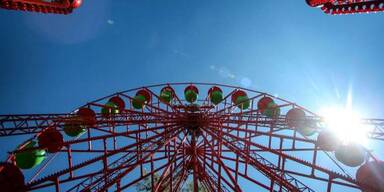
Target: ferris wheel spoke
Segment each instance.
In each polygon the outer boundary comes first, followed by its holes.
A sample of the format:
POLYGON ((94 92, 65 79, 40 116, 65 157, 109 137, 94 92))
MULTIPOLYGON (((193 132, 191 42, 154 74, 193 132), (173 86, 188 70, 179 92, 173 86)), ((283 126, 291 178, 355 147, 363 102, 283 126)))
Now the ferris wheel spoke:
POLYGON ((197 154, 198 162, 200 163, 197 163, 198 169, 200 171, 198 171, 200 182, 201 183, 203 184, 207 191, 208 190, 213 192, 218 191, 222 191, 222 188, 226 188, 224 186, 218 187, 218 185, 216 181, 214 181, 214 176, 209 174, 205 164, 206 163, 206 159, 205 158, 201 158, 201 153, 197 154), (216 187, 218 188, 215 188, 216 187))
MULTIPOLYGON (((166 174, 168 175, 173 173, 169 173, 169 171, 171 167, 176 161, 176 157, 179 153, 177 152, 181 149, 181 145, 177 145, 179 146, 175 149, 175 152, 171 158, 169 159, 168 160, 166 168, 164 169, 162 175, 161 175, 159 180, 156 184, 155 187, 155 191, 159 191, 160 188, 163 182, 166 175, 166 174)), ((182 140, 183 143, 186 138, 186 134, 182 140)))
MULTIPOLYGON (((242 173, 230 167, 228 167, 228 170, 234 174, 236 175, 237 174, 242 177, 254 183, 259 186, 264 188, 268 190, 270 190, 272 189, 268 186, 254 179, 253 179, 246 174, 248 173, 242 173)), ((235 159, 230 157, 226 157, 222 155, 220 157, 225 160, 228 160, 236 163, 237 161, 243 163, 245 163, 246 162, 241 159, 235 159)), ((217 164, 217 161, 213 160, 211 154, 207 153, 208 154, 204 154, 204 157, 214 163, 217 164)), ((203 162, 206 163, 208 166, 209 164, 209 162, 203 162)))
MULTIPOLYGON (((247 141, 240 140, 236 140, 230 141, 226 139, 227 136, 238 139, 238 137, 232 135, 227 133, 221 132, 222 137, 220 137, 216 134, 207 129, 203 128, 210 136, 216 139, 218 139, 222 141, 224 146, 225 146, 234 152, 234 153, 239 154, 242 159, 247 160, 248 160, 250 164, 265 175, 269 177, 271 181, 275 181, 286 188, 287 189, 293 191, 299 191, 300 186, 295 186, 295 184, 300 184, 304 185, 296 179, 295 179, 291 177, 290 180, 295 182, 293 184, 288 180, 285 177, 286 174, 282 173, 284 172, 279 173, 275 172, 271 172, 267 165, 265 165, 265 163, 258 161, 258 159, 248 155, 242 149, 235 145, 236 144, 240 141, 246 143, 247 141)), ((309 188, 310 187, 305 187, 310 191, 314 191, 309 188)))
MULTIPOLYGON (((86 178, 80 184, 82 185, 86 185, 86 181, 88 181, 90 177, 91 178, 104 178, 104 174, 109 174, 115 171, 120 170, 124 170, 129 168, 133 165, 130 164, 126 164, 128 165, 121 165, 121 166, 109 169, 107 173, 103 170, 96 171, 85 174, 77 174, 76 176, 70 177, 64 179, 58 180, 58 183, 63 184, 67 183, 71 183, 78 180, 86 178)), ((35 186, 30 187, 29 190, 36 190, 47 187, 55 185, 55 183, 50 182, 52 183, 45 183, 35 186)), ((80 191, 80 188, 79 183, 78 185, 68 190, 69 191, 80 191)), ((165 159, 167 158, 165 157, 160 157, 155 159, 152 161, 160 162, 165 159)), ((150 159, 143 162, 146 163, 150 163, 150 159)), ((129 160, 132 161, 132 159, 129 160)))
MULTIPOLYGON (((110 150, 103 149, 99 150, 93 150, 89 148, 90 149, 84 150, 79 149, 81 150, 72 149, 71 146, 72 145, 67 144, 69 145, 65 145, 67 149, 63 149, 59 151, 64 152, 68 154, 68 159, 70 162, 70 168, 71 166, 71 161, 73 154, 72 156, 73 151, 74 153, 81 152, 85 153, 84 152, 88 153, 91 152, 95 152, 100 153, 109 151, 110 152, 112 151, 110 150)), ((39 169, 36 173, 32 178, 30 181, 31 183, 41 172, 45 171, 44 170, 47 166, 59 153, 55 152, 53 156, 51 156, 47 162, 40 168, 39 169)), ((119 153, 131 152, 128 150, 124 151, 116 151, 119 153)), ((114 144, 114 146, 114 151, 116 148, 114 144)), ((106 140, 107 139, 104 139, 104 143, 106 140)), ((72 172, 70 172, 71 174, 72 176, 72 172)), ((131 151, 133 151, 132 149, 131 151)))
POLYGON ((369 126, 370 129, 368 133, 368 137, 372 139, 383 141, 384 141, 384 119, 362 119, 362 124, 366 126, 369 126))
MULTIPOLYGON (((201 163, 199 164, 201 172, 205 173, 205 177, 212 187, 216 187, 216 189, 211 189, 214 191, 229 191, 221 182, 222 178, 218 176, 214 176, 207 168, 207 167, 212 170, 214 171, 214 164, 216 164, 220 174, 221 170, 221 165, 218 161, 214 160, 213 159, 214 155, 211 153, 210 155, 212 156, 208 157, 207 156, 207 152, 206 145, 201 145, 201 147, 204 152, 198 154, 198 157, 201 163), (210 163, 206 160, 210 160, 211 164, 208 164, 210 163)), ((236 191, 235 185, 231 185, 224 177, 224 182, 234 190, 236 191)), ((217 150, 220 154, 221 149, 217 150)), ((231 170, 230 167, 227 167, 228 170, 231 170)), ((236 181, 237 183, 237 179, 235 179, 236 181)))
MULTIPOLYGON (((27 187, 32 187, 40 184, 46 182, 48 182, 56 178, 58 178, 67 174, 71 174, 72 172, 76 170, 81 169, 89 165, 93 164, 97 162, 100 162, 109 157, 118 153, 137 146, 144 145, 150 141, 154 139, 158 138, 157 140, 161 142, 162 138, 163 138, 162 135, 156 135, 149 137, 141 140, 141 141, 134 143, 122 148, 113 151, 109 151, 108 153, 83 162, 79 164, 72 166, 70 164, 69 168, 59 171, 46 177, 41 178, 36 180, 31 183, 28 184, 27 187)), ((137 154, 135 153, 127 153, 126 155, 120 158, 121 159, 122 159, 128 156, 133 157, 137 154)), ((176 130, 178 129, 174 129, 172 130, 176 130)))
MULTIPOLYGON (((114 162, 108 167, 114 167, 114 169, 110 169, 109 168, 107 172, 100 171, 100 176, 94 175, 84 180, 80 183, 73 187, 68 191, 78 191, 82 188, 86 189, 97 188, 97 184, 99 184, 103 182, 107 182, 107 179, 120 172, 129 169, 133 167, 137 167, 138 163, 137 155, 135 155, 126 160, 122 159, 125 161, 119 163, 120 159, 114 162), (115 165, 112 164, 117 164, 115 165)), ((143 162, 143 164, 156 162, 161 162, 168 157, 163 157, 147 159, 143 162)), ((116 184, 120 185, 120 179, 119 181, 118 179, 116 184)), ((164 167, 160 167, 159 169, 155 170, 155 172, 159 170, 164 167)), ((132 184, 133 184, 137 182, 133 182, 132 184)))
POLYGON ((71 116, 70 114, 32 114, 28 115, 4 115, 0 116, 0 137, 18 135, 31 134, 38 133, 47 128, 53 126, 57 124, 57 122, 61 122, 71 116))
MULTIPOLYGON (((136 184, 143 179, 149 176, 154 176, 155 174, 160 172, 166 168, 168 164, 165 164, 161 165, 164 162, 162 161, 168 157, 162 157, 164 158, 148 159, 142 163, 145 164, 151 164, 157 162, 158 162, 160 166, 159 166, 156 168, 154 168, 147 173, 142 175, 140 175, 140 177, 136 179, 132 179, 130 175, 130 182, 121 186, 116 190, 119 191, 123 190, 127 188, 128 188, 133 185, 136 184)), ((175 156, 179 156, 174 160, 176 161, 180 160, 182 157, 178 155, 175 156)), ((134 164, 130 166, 136 166, 136 168, 137 168, 136 164, 134 164)), ((117 182, 121 182, 121 180, 117 180, 117 182)))
MULTIPOLYGON (((163 177, 160 176, 160 179, 162 179, 162 182, 159 187, 160 188, 155 191, 173 191, 174 186, 173 184, 174 180, 178 178, 180 176, 181 172, 181 170, 180 172, 183 163, 182 158, 183 158, 183 154, 178 154, 175 156, 178 156, 172 163, 169 167, 170 167, 169 169, 170 171, 163 177)), ((158 181, 157 184, 158 186, 160 181, 158 181)), ((167 163, 166 165, 168 165, 167 163)))
MULTIPOLYGON (((159 130, 163 130, 167 128, 171 128, 175 126, 176 125, 168 125, 166 126, 159 126, 151 128, 145 129, 140 130, 140 129, 133 130, 125 132, 117 133, 106 135, 89 137, 85 138, 77 139, 63 142, 62 145, 63 146, 71 146, 77 144, 86 143, 90 141, 103 140, 105 140, 120 136, 125 136, 135 134, 145 133, 150 131, 159 130)), ((43 149, 43 147, 39 146, 35 147, 33 147, 26 149, 21 149, 11 152, 13 154, 20 152, 26 151, 30 151, 38 149, 43 149)))
MULTIPOLYGON (((278 139, 282 142, 283 140, 287 140, 292 142, 292 145, 290 145, 290 148, 285 149, 292 150, 296 149, 296 147, 293 143, 297 142, 301 142, 314 145, 316 144, 316 140, 312 140, 307 138, 302 137, 298 137, 292 130, 292 136, 287 134, 283 134, 273 133, 272 130, 262 131, 256 127, 252 130, 251 127, 242 128, 241 126, 237 126, 237 127, 233 126, 218 124, 213 123, 209 125, 211 126, 209 127, 220 127, 228 133, 232 133, 234 132, 239 136, 240 134, 246 136, 243 136, 243 139, 251 141, 253 137, 254 138, 262 136, 264 137, 268 137, 268 143, 270 144, 272 140, 273 139, 278 139)), ((281 148, 282 151, 285 148, 281 148)), ((268 146, 271 147, 270 145, 268 146)), ((314 149, 316 148, 311 148, 314 149)))
POLYGON ((203 183, 204 187, 207 191, 215 192, 216 191, 222 191, 221 189, 217 189, 213 187, 218 185, 215 185, 214 181, 212 180, 213 178, 209 176, 206 170, 207 169, 205 169, 200 165, 202 164, 199 164, 200 170, 201 170, 203 171, 199 173, 201 174, 200 178, 202 182, 200 183, 203 183))
POLYGON ((100 186, 96 186, 99 191, 105 191, 119 180, 125 176, 129 173, 136 167, 141 164, 146 160, 145 159, 152 157, 155 153, 167 143, 168 143, 172 140, 177 138, 176 137, 181 131, 181 130, 177 132, 175 133, 177 134, 173 134, 172 137, 164 142, 160 142, 162 143, 156 147, 154 151, 147 154, 142 157, 141 158, 137 163, 136 165, 118 174, 114 177, 112 178, 108 178, 108 182, 107 180, 104 184, 102 182, 100 186))
MULTIPOLYGON (((187 169, 186 171, 185 166, 182 166, 182 169, 180 171, 181 175, 178 177, 176 177, 177 181, 176 179, 174 191, 177 192, 180 190, 180 189, 184 184, 187 178, 188 174, 187 173, 187 169)), ((185 162, 184 160, 183 162, 185 162)))
MULTIPOLYGON (((350 177, 334 171, 332 171, 326 168, 320 166, 311 162, 299 159, 293 156, 280 152, 277 150, 273 150, 269 148, 254 142, 249 142, 243 139, 230 134, 224 133, 223 132, 224 137, 221 137, 227 144, 236 143, 241 146, 242 146, 247 143, 252 146, 258 148, 276 155, 280 157, 279 158, 292 161, 298 163, 303 166, 303 165, 315 170, 322 172, 328 175, 329 176, 329 180, 327 180, 331 183, 334 183, 334 178, 340 179, 348 183, 350 183, 350 186, 355 186, 355 188, 359 188, 355 180, 350 177)), ((250 155, 262 156, 255 154, 257 153, 253 153, 250 155)), ((312 177, 314 173, 309 173, 310 177, 312 177)), ((297 179, 295 183, 301 183, 297 179)), ((282 169, 283 172, 286 169, 282 169)))
MULTIPOLYGON (((46 129, 50 127, 56 127, 60 130, 60 125, 62 125, 66 122, 78 116, 74 114, 32 114, 30 115, 14 115, 0 116, 0 137, 18 135, 32 134, 39 133, 46 129)), ((164 113, 155 114, 153 113, 142 113, 134 111, 129 111, 129 113, 116 114, 111 118, 107 119, 100 114, 97 114, 96 118, 98 123, 95 125, 98 127, 107 127, 112 124, 118 126, 135 124, 143 122, 173 122, 173 119, 168 116, 164 116, 164 113)))
MULTIPOLYGON (((290 174, 290 175, 294 175, 302 177, 305 177, 309 179, 314 179, 325 182, 331 182, 335 184, 342 185, 354 188, 358 188, 356 185, 344 182, 342 182, 335 180, 331 181, 330 178, 322 177, 312 174, 305 174, 301 172, 293 170, 290 170, 279 168, 279 166, 277 166, 282 163, 277 163, 278 165, 272 165, 271 161, 267 163, 271 164, 270 169, 280 172, 284 172, 290 174)), ((221 158, 222 158, 229 161, 236 162, 238 162, 237 161, 245 166, 247 166, 247 162, 246 160, 238 159, 232 158, 234 157, 226 156, 222 155, 221 158)), ((240 173, 239 171, 239 175, 249 177, 245 174, 247 173, 240 173)), ((235 172, 235 170, 231 168, 229 169, 233 172, 235 172)), ((265 157, 264 160, 265 161, 266 161, 265 157)))
POLYGON ((177 95, 179 94, 174 94, 174 100, 178 103, 174 105, 179 106, 177 105, 181 106, 184 106, 184 102, 183 104, 182 99, 177 95))
MULTIPOLYGON (((76 176, 69 177, 65 179, 59 180, 59 177, 56 177, 56 178, 59 182, 60 183, 72 182, 80 179, 87 178, 91 178, 96 177, 99 175, 103 174, 103 170, 98 170, 100 171, 95 171, 90 173, 84 174, 76 174, 76 176)), ((47 186, 51 186, 55 184, 51 182, 54 179, 50 179, 43 183, 35 185, 30 185, 32 186, 28 188, 31 190, 39 189, 47 186)), ((128 157, 132 158, 134 157, 130 156, 128 157)), ((117 168, 112 168, 113 170, 117 168)))
MULTIPOLYGON (((133 165, 131 164, 138 160, 137 159, 138 154, 134 153, 136 154, 130 155, 128 154, 120 158, 109 165, 109 167, 113 167, 113 169, 108 169, 108 173, 109 175, 125 169, 133 165), (128 166, 123 164, 127 164, 128 162, 128 166)), ((95 181, 93 180, 100 178, 100 177, 91 176, 84 180, 80 183, 72 188, 71 189, 70 191, 76 189, 77 192, 79 188, 82 187, 87 186, 84 188, 88 188, 94 184, 91 183, 95 181)), ((167 159, 167 157, 165 156, 157 158, 149 159, 148 159, 143 162, 143 164, 148 163, 160 161, 160 162, 165 159, 167 159)), ((102 173, 102 169, 101 171, 98 173, 102 173)), ((153 152, 153 150, 149 151, 152 152, 153 152)), ((134 181, 133 185, 135 183, 134 181)))
MULTIPOLYGON (((274 129, 277 128, 277 129, 273 131, 286 130, 292 130, 292 128, 289 128, 286 123, 286 116, 281 116, 278 118, 269 118, 262 115, 257 114, 245 115, 240 113, 232 114, 234 113, 226 115, 225 114, 226 118, 221 119, 211 122, 229 123, 229 124, 233 123, 243 125, 245 124, 254 126, 265 127, 272 127, 272 123, 274 129)), ((361 126, 367 126, 368 130, 368 138, 377 140, 384 141, 384 119, 361 119, 361 126)), ((315 124, 321 125, 324 124, 324 120, 320 117, 316 116, 307 116, 306 119, 313 122, 315 124)), ((323 125, 316 128, 317 130, 326 129, 323 125)))
MULTIPOLYGON (((205 170, 212 179, 215 179, 215 185, 223 191, 229 191, 221 181, 222 181, 234 191, 237 191, 236 186, 231 182, 226 179, 221 173, 221 166, 218 162, 212 161, 211 161, 212 163, 211 164, 206 161, 202 161, 204 164, 206 168, 205 170), (214 164, 216 164, 218 168, 218 170, 217 171, 214 167, 214 164)), ((201 157, 198 158, 201 160, 201 157)))
POLYGON ((208 174, 205 169, 204 170, 200 164, 199 163, 200 168, 199 169, 203 171, 199 173, 201 174, 200 179, 202 184, 206 191, 216 192, 217 191, 221 191, 223 190, 217 189, 214 188, 215 184, 211 177, 208 174))
MULTIPOLYGON (((181 153, 182 157, 181 156, 181 161, 177 163, 176 161, 175 165, 174 172, 175 177, 173 177, 173 174, 168 175, 167 179, 166 177, 168 183, 170 184, 170 191, 179 191, 178 189, 182 186, 182 182, 185 178, 186 180, 187 174, 185 168, 185 164, 187 160, 188 162, 190 158, 186 158, 186 155, 181 153)), ((182 148, 184 147, 183 145, 182 148)), ((171 168, 173 168, 172 166, 171 168)))
MULTIPOLYGON (((152 171, 148 172, 144 174, 141 174, 139 178, 135 179, 128 183, 120 187, 117 191, 122 191, 141 181, 154 174, 157 173, 163 169, 167 166, 167 164, 163 164, 165 165, 162 165, 152 171)), ((183 157, 179 157, 175 160, 179 160, 183 157)), ((180 164, 181 163, 177 164, 180 165, 180 164)))
POLYGON ((237 191, 242 191, 240 187, 235 180, 232 175, 227 168, 227 167, 220 159, 219 155, 215 152, 214 148, 210 143, 206 137, 207 136, 203 135, 202 136, 205 141, 205 142, 211 150, 213 155, 218 159, 218 163, 224 170, 230 179, 233 184, 234 184, 235 188, 234 190, 237 191))
POLYGON ((179 162, 175 161, 174 164, 175 165, 170 167, 173 171, 172 170, 170 175, 169 173, 165 179, 165 183, 169 183, 168 184, 164 184, 164 187, 159 191, 163 191, 168 185, 169 191, 177 191, 178 185, 180 182, 179 181, 184 179, 185 175, 184 176, 185 172, 184 165, 185 161, 182 159, 185 158, 185 155, 181 153, 180 155, 182 156, 179 162))
POLYGON ((172 112, 164 113, 163 111, 157 112, 150 112, 138 111, 125 109, 120 113, 111 115, 106 117, 101 113, 96 116, 97 117, 97 121, 99 125, 107 125, 107 126, 112 124, 119 125, 124 125, 135 124, 144 122, 148 123, 157 122, 170 122, 174 121, 177 114, 178 113, 172 112))
POLYGON ((263 115, 257 114, 245 115, 241 113, 227 113, 229 114, 224 114, 220 117, 216 117, 212 122, 231 123, 242 125, 246 124, 249 125, 264 127, 269 127, 282 128, 289 129, 287 126, 285 116, 281 116, 274 118, 270 118, 263 115))
MULTIPOLYGON (((286 130, 292 130, 292 128, 289 128, 287 125, 285 116, 281 116, 277 118, 269 118, 263 115, 255 114, 247 115, 239 113, 230 113, 224 116, 226 118, 218 119, 211 122, 216 122, 234 124, 232 123, 243 125, 245 124, 254 126, 265 127, 272 127, 277 130, 273 131, 286 130)), ((384 119, 361 119, 361 126, 368 126, 368 138, 377 140, 384 141, 384 119)), ((306 119, 316 124, 320 125, 324 124, 324 120, 318 116, 307 116, 306 119)), ((325 129, 324 125, 316 128, 318 130, 325 129)))
MULTIPOLYGON (((165 168, 166 165, 162 165, 152 171, 149 172, 143 175, 142 175, 138 178, 128 183, 123 186, 119 187, 118 186, 116 191, 121 191, 132 186, 132 185, 136 184, 144 179, 145 179, 150 176, 156 173, 165 168)), ((117 181, 120 182, 122 181, 117 181)))

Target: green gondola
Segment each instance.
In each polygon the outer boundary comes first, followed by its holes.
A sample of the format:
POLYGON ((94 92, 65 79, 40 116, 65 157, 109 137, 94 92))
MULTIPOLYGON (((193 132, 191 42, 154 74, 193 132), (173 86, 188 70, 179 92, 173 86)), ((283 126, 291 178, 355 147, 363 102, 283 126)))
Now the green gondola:
POLYGON ((268 117, 271 118, 277 118, 280 114, 281 110, 280 112, 280 107, 275 103, 274 102, 270 102, 267 106, 267 107, 262 113, 268 117))
POLYGON ((210 99, 213 104, 216 105, 220 103, 223 99, 223 93, 220 91, 213 91, 210 95, 210 99))
POLYGON ((235 103, 240 109, 244 110, 249 108, 250 106, 250 98, 249 100, 248 96, 238 96, 235 102, 235 103))
POLYGON ((86 127, 79 118, 74 118, 70 120, 69 120, 64 124, 64 128, 63 129, 65 134, 71 137, 77 137, 86 132, 86 127))
POLYGON ((105 105, 101 110, 102 115, 104 116, 108 116, 118 114, 120 111, 118 105, 117 105, 113 102, 110 101, 105 104, 105 105))
POLYGON ((173 98, 173 94, 172 91, 168 90, 162 90, 160 94, 160 97, 163 102, 169 103, 171 102, 173 98))
POLYGON ((190 103, 192 103, 196 101, 198 97, 198 93, 197 93, 193 90, 189 89, 191 90, 186 90, 184 94, 185 94, 185 98, 187 102, 188 101, 190 103))
POLYGON ((136 109, 142 109, 144 106, 146 102, 146 100, 145 96, 141 95, 137 95, 133 98, 132 102, 132 106, 136 109))
MULTIPOLYGON (((42 163, 42 162, 45 158, 46 151, 41 149, 34 149, 36 150, 27 151, 16 153, 15 158, 16 156, 16 166, 22 169, 30 169, 42 163)), ((35 147, 36 143, 37 142, 31 141, 25 147, 25 149, 29 149, 30 148, 35 147)))

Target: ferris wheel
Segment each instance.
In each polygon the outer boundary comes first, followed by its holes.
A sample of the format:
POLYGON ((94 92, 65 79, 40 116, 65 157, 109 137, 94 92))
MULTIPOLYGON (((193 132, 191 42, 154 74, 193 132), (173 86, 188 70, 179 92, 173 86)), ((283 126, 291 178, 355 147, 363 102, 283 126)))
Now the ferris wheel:
MULTIPOLYGON (((135 191, 138 184, 146 180, 151 181, 147 191, 181 191, 188 181, 193 184, 193 191, 257 191, 298 191, 303 192, 326 191, 360 191, 371 192, 384 191, 384 163, 375 156, 375 151, 368 150, 361 144, 340 139, 327 123, 326 119, 294 103, 270 94, 234 86, 204 83, 170 83, 142 87, 120 92, 89 102, 69 113, 57 114, 0 115, 0 139, 13 136, 28 136, 8 157, 0 166, 0 187, 2 191, 67 191, 71 192, 106 191, 135 191)), ((384 119, 360 119, 357 124, 365 128, 367 139, 381 144, 384 139, 384 119)))

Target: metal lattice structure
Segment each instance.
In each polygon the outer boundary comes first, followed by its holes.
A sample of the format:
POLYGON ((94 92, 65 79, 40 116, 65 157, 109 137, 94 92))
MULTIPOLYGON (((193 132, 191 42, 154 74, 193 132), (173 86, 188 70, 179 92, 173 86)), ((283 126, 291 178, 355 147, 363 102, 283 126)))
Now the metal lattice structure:
POLYGON ((319 7, 327 14, 338 15, 347 14, 368 13, 373 13, 380 12, 384 11, 384 0, 306 0, 307 4, 313 7, 319 7))
MULTIPOLYGON (((303 192, 326 191, 358 191, 362 188, 377 191, 377 186, 366 186, 348 173, 343 165, 334 158, 332 153, 321 149, 315 135, 323 130, 323 119, 314 113, 292 102, 265 93, 233 86, 202 83, 176 83, 148 86, 116 93, 88 103, 68 114, 51 114, 5 115, 0 116, 0 137, 31 135, 30 139, 24 142, 10 154, 7 160, 9 164, 16 165, 17 154, 37 150, 48 150, 45 160, 31 170, 22 171, 29 173, 25 180, 25 185, 13 186, 21 190, 36 191, 123 191, 134 187, 145 179, 149 177, 152 182, 149 191, 180 191, 188 180, 192 182, 196 192, 199 187, 207 191, 244 191, 244 186, 251 187, 258 191, 298 191, 303 192), (314 135, 306 134, 292 127, 287 112, 293 109, 305 112, 305 126, 314 131, 314 135), (74 137, 68 136, 68 123, 74 120, 82 125, 83 131, 74 137), (50 131, 64 135, 62 141, 51 140, 44 145, 41 138, 50 131), (273 100, 273 113, 266 113, 270 108, 263 108, 262 103, 267 98, 273 100), (199 93, 201 99, 191 98, 187 95, 189 90, 199 93), (213 91, 221 91, 222 97, 218 100, 212 99, 213 91), (39 139, 39 145, 27 147, 29 142, 39 139), (82 108, 96 113, 81 113, 82 108), (246 96, 245 100, 239 100, 239 95, 246 96), (165 89, 169 95, 162 95, 165 89), (113 100, 116 105, 110 105, 113 100), (184 91, 186 98, 182 97, 184 91)), ((380 142, 384 140, 384 119, 365 119, 361 122, 370 128, 368 138, 380 142)), ((370 152, 366 152, 365 161, 376 160, 370 152)), ((0 173, 0 186, 4 184, 0 173)))
POLYGON ((82 0, 0 0, 0 7, 5 9, 14 10, 24 11, 37 12, 43 13, 62 14, 68 14, 72 13, 72 11, 80 6, 82 2, 82 0))

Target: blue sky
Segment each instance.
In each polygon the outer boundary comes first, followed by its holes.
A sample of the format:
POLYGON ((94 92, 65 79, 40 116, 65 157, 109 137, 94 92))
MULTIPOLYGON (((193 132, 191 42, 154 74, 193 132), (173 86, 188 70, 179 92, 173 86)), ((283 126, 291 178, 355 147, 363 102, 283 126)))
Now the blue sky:
POLYGON ((345 104, 348 92, 352 94, 354 108, 366 117, 384 117, 383 63, 384 40, 382 36, 384 29, 384 13, 342 16, 331 16, 323 14, 320 10, 308 7, 304 0, 276 1, 249 0, 245 1, 219 0, 211 1, 165 0, 159 1, 151 0, 84 0, 83 6, 70 15, 49 15, 1 10, 0 50, 0 114, 41 113, 56 113, 67 112, 87 102, 114 92, 144 85, 167 82, 213 82, 243 86, 271 93, 302 105, 317 113, 323 106, 345 104))
POLYGON ((17 113, 43 113, 68 111, 88 101, 119 90, 155 83, 180 81, 215 82, 239 85, 249 86, 255 89, 272 93, 301 104, 314 111, 325 104, 344 102, 348 87, 352 88, 353 102, 369 116, 378 117, 383 116, 381 100, 384 96, 382 89, 383 77, 381 73, 383 42, 381 36, 384 29, 384 14, 341 16, 324 15, 320 10, 309 8, 303 1, 244 1, 240 2, 226 1, 152 1, 94 0, 84 2, 83 6, 70 15, 47 15, 1 10, 2 26, 0 31, 1 49, 0 89, 1 87, 0 114, 17 113))

